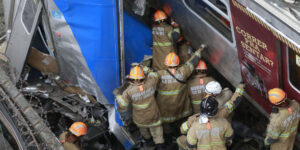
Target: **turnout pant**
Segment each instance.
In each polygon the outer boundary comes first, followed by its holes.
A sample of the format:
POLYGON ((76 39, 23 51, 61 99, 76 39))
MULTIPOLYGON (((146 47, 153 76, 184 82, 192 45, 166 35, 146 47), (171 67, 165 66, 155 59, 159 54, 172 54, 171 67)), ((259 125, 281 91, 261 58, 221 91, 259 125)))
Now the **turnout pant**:
POLYGON ((149 128, 143 127, 139 127, 140 132, 142 136, 146 139, 150 139, 152 137, 155 144, 160 144, 164 143, 163 132, 163 128, 160 124, 160 126, 151 127, 149 128))

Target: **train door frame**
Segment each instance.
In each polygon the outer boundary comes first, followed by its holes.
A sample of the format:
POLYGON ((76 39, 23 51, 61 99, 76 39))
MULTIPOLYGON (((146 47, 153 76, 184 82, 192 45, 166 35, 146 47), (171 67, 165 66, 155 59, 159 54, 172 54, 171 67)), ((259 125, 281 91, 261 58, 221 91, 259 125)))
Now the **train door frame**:
MULTIPOLYGON (((300 89, 299 89, 291 82, 290 75, 290 66, 289 59, 290 61, 289 55, 289 51, 293 49, 290 47, 284 44, 283 43, 282 49, 282 53, 283 61, 282 59, 283 67, 283 89, 288 92, 287 93, 289 98, 298 100, 299 101, 300 89)), ((295 52, 295 54, 299 54, 300 56, 300 53, 295 52)))

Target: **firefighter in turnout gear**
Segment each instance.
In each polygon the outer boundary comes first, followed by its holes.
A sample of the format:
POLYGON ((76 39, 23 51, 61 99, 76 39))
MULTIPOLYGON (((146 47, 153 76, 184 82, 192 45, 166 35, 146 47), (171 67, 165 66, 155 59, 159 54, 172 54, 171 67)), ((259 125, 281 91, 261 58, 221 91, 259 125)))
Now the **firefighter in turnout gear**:
MULTIPOLYGON (((229 101, 226 102, 223 106, 219 107, 218 113, 214 116, 217 118, 223 118, 228 119, 228 118, 230 115, 235 109, 238 106, 242 99, 242 96, 244 92, 244 86, 246 86, 242 83, 240 83, 236 89, 235 92, 229 101)), ((195 121, 199 120, 200 112, 189 117, 188 120, 181 125, 180 130, 182 134, 187 134, 187 133, 191 126, 195 121)), ((185 144, 186 138, 186 137, 187 136, 183 135, 177 138, 177 142, 179 146, 182 149, 188 149, 186 143, 185 144)), ((201 112, 201 108, 199 105, 199 109, 201 112)))
POLYGON ((273 107, 272 112, 270 115, 270 121, 267 127, 267 131, 266 135, 265 142, 266 147, 271 149, 272 150, 293 150, 295 140, 299 123, 300 117, 300 108, 299 103, 295 100, 288 100, 287 97, 286 93, 282 90, 278 88, 274 88, 274 89, 269 90, 268 95, 269 101, 272 103, 273 107))
POLYGON ((141 66, 138 65, 131 68, 130 73, 128 77, 132 81, 123 93, 114 92, 119 108, 119 112, 127 111, 129 104, 131 104, 133 109, 132 113, 133 117, 133 121, 139 128, 141 134, 149 145, 152 136, 154 142, 157 146, 158 149, 163 149, 163 145, 164 141, 163 136, 163 129, 161 123, 162 123, 160 117, 159 109, 156 102, 155 97, 156 86, 158 82, 158 77, 157 73, 149 71, 148 67, 144 67, 146 74, 149 73, 145 79, 144 71, 141 66))
POLYGON ((218 102, 220 107, 224 105, 232 96, 232 91, 228 88, 224 88, 222 91, 222 88, 219 82, 215 81, 210 81, 212 82, 207 83, 205 87, 205 93, 214 97, 215 97, 215 98, 218 102))
POLYGON ((200 105, 201 101, 206 95, 205 90, 205 86, 208 82, 213 81, 215 81, 216 80, 206 74, 207 70, 207 68, 206 63, 202 60, 200 60, 195 70, 195 74, 190 78, 187 85, 188 87, 188 92, 192 105, 194 114, 199 113, 200 111, 200 105))
POLYGON ((186 41, 181 35, 178 42, 178 53, 181 63, 184 64, 190 57, 192 53, 192 47, 190 46, 190 42, 186 41))
POLYGON ((69 131, 66 131, 64 132, 59 136, 61 143, 63 146, 65 150, 81 150, 80 146, 79 145, 79 140, 82 136, 86 135, 87 131, 87 127, 85 123, 81 122, 74 122, 69 129, 69 131))
MULTIPOLYGON (((177 50, 176 52, 178 55, 180 59, 180 64, 184 64, 190 57, 193 51, 192 52, 192 47, 190 46, 190 42, 186 41, 186 40, 181 34, 177 42, 178 43, 173 43, 176 50, 177 50)), ((175 22, 173 18, 172 17, 170 24, 175 28, 173 29, 180 30, 179 25, 175 22)))
POLYGON ((156 70, 162 70, 167 68, 168 67, 164 64, 164 60, 167 54, 168 54, 175 49, 174 46, 174 42, 175 44, 178 40, 180 35, 180 31, 179 28, 174 28, 170 25, 165 22, 166 18, 167 20, 167 15, 161 10, 157 10, 154 15, 154 20, 155 24, 152 29, 153 41, 153 52, 152 67, 156 70))
POLYGON ((173 122, 189 115, 192 113, 191 105, 189 100, 187 91, 186 86, 186 79, 190 76, 198 62, 201 56, 201 51, 205 48, 203 46, 197 50, 189 60, 183 65, 179 67, 178 66, 180 62, 179 57, 173 52, 172 52, 166 56, 165 61, 166 67, 167 65, 169 69, 157 71, 160 78, 160 82, 158 85, 158 89, 157 100, 160 112, 161 112, 161 117, 164 124, 164 132, 170 135, 172 132, 168 125, 173 122))
POLYGON ((219 118, 215 116, 217 114, 218 110, 218 103, 215 99, 214 97, 210 96, 202 100, 201 104, 200 105, 200 115, 198 120, 193 123, 190 130, 188 131, 187 136, 186 143, 188 148, 197 148, 197 150, 207 149, 208 150, 226 150, 226 144, 232 144, 233 130, 229 122, 224 118, 219 118))

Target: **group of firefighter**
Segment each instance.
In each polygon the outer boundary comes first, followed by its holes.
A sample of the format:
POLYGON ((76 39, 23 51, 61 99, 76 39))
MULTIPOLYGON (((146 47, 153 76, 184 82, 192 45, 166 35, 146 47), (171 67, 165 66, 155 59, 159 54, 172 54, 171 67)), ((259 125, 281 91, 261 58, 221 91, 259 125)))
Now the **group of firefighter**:
MULTIPOLYGON (((167 149, 167 140, 171 139, 174 134, 171 124, 175 124, 180 121, 183 122, 180 127, 181 136, 177 137, 177 142, 179 149, 216 150, 224 150, 232 144, 233 134, 233 130, 229 121, 232 113, 242 100, 242 96, 244 92, 244 84, 240 83, 233 94, 229 88, 222 89, 221 85, 213 78, 207 75, 207 67, 205 62, 201 58, 201 53, 206 46, 202 46, 194 52, 191 49, 189 44, 180 34, 179 26, 173 20, 169 24, 167 15, 161 10, 157 10, 154 15, 154 24, 152 29, 153 39, 153 55, 151 68, 145 65, 137 64, 133 65, 127 78, 130 84, 124 91, 114 90, 114 94, 118 105, 118 110, 122 116, 129 112, 127 110, 131 104, 132 112, 132 120, 138 128, 145 142, 144 147, 153 147, 155 143, 157 150, 167 149)), ((266 135, 264 142, 266 146, 272 150, 292 150, 294 144, 300 117, 300 107, 297 101, 288 99, 286 93, 279 88, 275 88, 268 91, 268 98, 273 107, 270 117, 270 122, 267 128, 266 135)), ((81 122, 76 122, 70 127, 69 131, 64 132, 60 138, 62 143, 66 150, 70 150, 79 149, 76 143, 80 137, 85 135, 87 131, 86 125, 81 122)))

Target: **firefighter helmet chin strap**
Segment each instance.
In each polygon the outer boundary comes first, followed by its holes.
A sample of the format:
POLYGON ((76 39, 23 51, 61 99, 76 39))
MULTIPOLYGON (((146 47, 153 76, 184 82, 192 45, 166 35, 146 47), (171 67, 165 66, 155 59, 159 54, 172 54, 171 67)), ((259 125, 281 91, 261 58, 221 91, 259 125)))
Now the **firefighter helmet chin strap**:
POLYGON ((200 115, 199 120, 200 125, 201 124, 205 124, 208 123, 209 120, 207 116, 205 115, 200 115))

